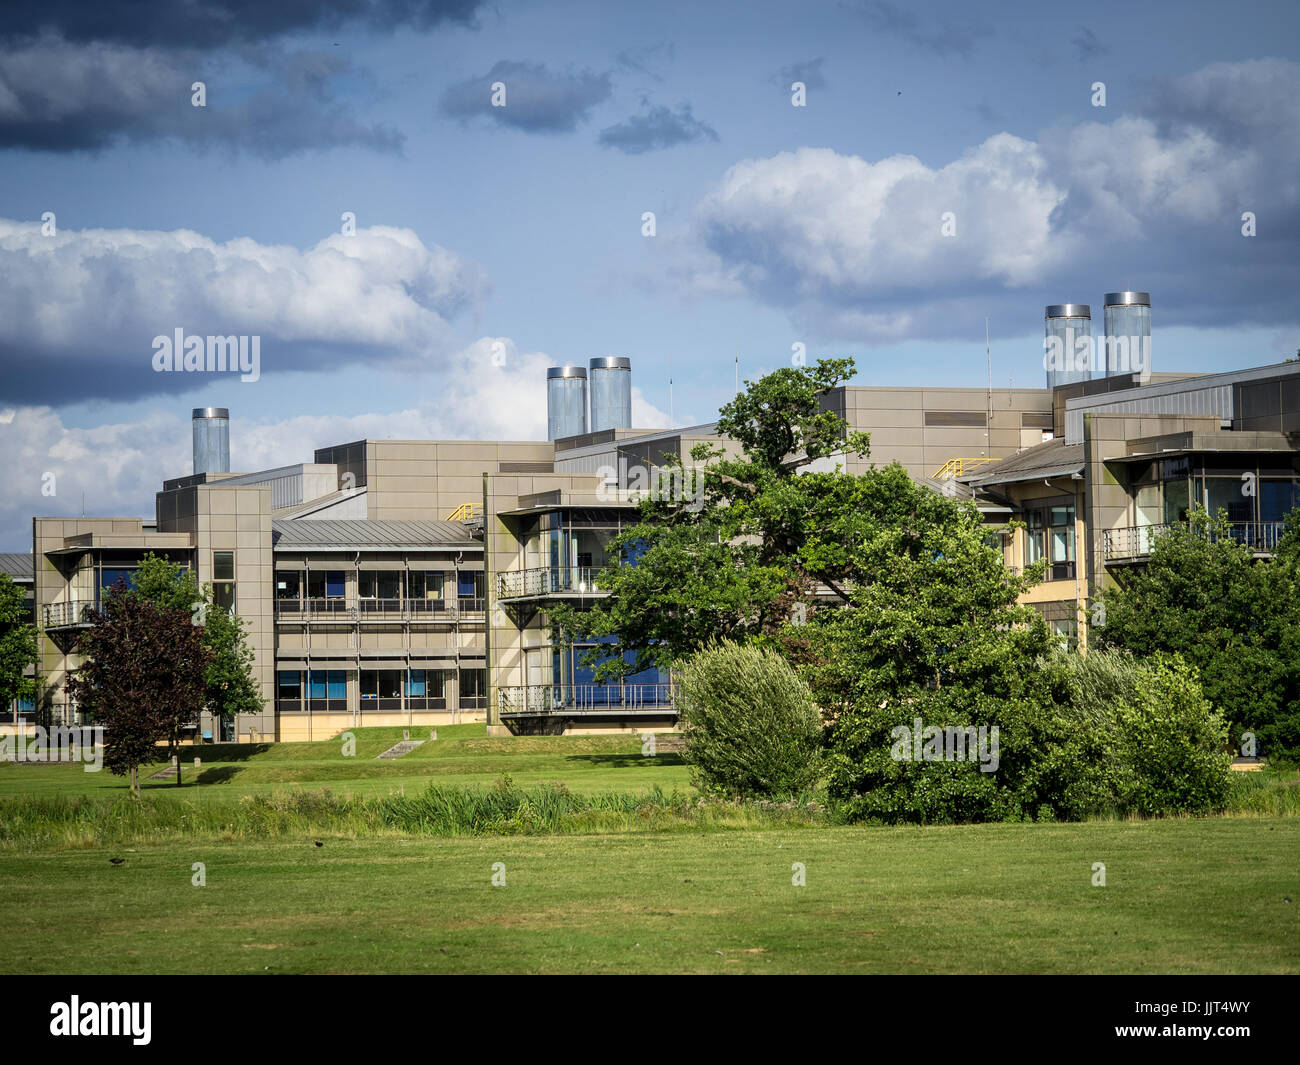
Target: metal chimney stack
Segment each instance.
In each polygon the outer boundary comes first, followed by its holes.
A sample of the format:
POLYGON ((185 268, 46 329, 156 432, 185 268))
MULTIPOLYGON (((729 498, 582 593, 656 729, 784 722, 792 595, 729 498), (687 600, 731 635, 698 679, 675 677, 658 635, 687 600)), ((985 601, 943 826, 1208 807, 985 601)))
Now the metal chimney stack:
POLYGON ((548 440, 553 441, 560 438, 581 435, 587 432, 587 370, 579 366, 550 367, 547 372, 548 440))
POLYGON ((593 433, 607 428, 631 428, 631 359, 624 357, 606 356, 589 359, 590 429, 593 433))
POLYGON ((1089 305, 1064 304, 1045 306, 1045 355, 1051 359, 1054 351, 1060 354, 1061 364, 1054 368, 1047 364, 1047 385, 1049 389, 1062 385, 1091 379, 1091 318, 1089 305), (1079 338, 1089 338, 1083 346, 1078 344, 1079 338))
POLYGON ((1125 291, 1108 293, 1104 297, 1104 353, 1107 377, 1136 372, 1141 383, 1148 381, 1151 373, 1151 310, 1149 293, 1125 291))
POLYGON ((193 474, 210 473, 230 473, 229 432, 229 413, 227 408, 193 408, 192 418, 193 474))

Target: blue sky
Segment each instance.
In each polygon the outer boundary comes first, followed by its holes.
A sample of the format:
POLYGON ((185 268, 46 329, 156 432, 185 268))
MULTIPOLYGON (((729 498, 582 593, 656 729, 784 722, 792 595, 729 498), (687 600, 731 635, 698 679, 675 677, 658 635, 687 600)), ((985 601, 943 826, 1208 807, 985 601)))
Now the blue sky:
POLYGON ((1069 10, 1030 3, 618 3, 334 2, 285 8, 233 0, 135 13, 138 5, 23 2, 0 29, 0 447, 6 461, 0 546, 20 550, 38 513, 108 512, 149 515, 157 479, 188 472, 188 408, 230 406, 235 467, 309 460, 311 448, 362 436, 544 437, 544 366, 615 353, 632 357, 639 423, 668 425, 670 361, 675 424, 709 421, 731 393, 737 351, 743 376, 788 364, 792 344, 857 359, 860 383, 983 385, 985 315, 990 319, 995 383, 1042 384, 1042 305, 1073 300, 1100 308, 1104 291, 1133 288, 1152 292, 1155 369, 1219 370, 1278 361, 1300 348, 1300 117, 1300 8, 1291 3, 1097 3, 1069 10), (261 336, 260 380, 153 371, 151 339, 180 327, 189 332, 261 336), (491 82, 505 81, 506 107, 490 107, 491 82), (207 107, 191 107, 191 82, 205 82, 207 107), (790 105, 793 79, 805 81, 807 106, 790 105), (1243 211, 1256 213, 1257 235, 1241 236, 1243 211), (58 494, 41 496, 43 473, 57 473, 58 494), (339 233, 345 211, 356 213, 356 237, 339 233), (956 236, 940 235, 942 213, 954 213, 956 236), (45 211, 56 213, 57 233, 39 232, 45 211), (645 211, 655 212, 656 235, 641 235, 645 211), (1094 107, 1094 82, 1105 83, 1106 106, 1094 107))

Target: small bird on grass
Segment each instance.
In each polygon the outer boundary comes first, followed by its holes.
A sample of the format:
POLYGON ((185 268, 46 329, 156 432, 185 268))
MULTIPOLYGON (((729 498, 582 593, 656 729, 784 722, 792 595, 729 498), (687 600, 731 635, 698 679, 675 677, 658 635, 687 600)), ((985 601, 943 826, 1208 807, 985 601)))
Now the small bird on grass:
POLYGON ((319 848, 323 846, 323 842, 318 840, 315 841, 315 846, 319 848))
POLYGON ((125 859, 119 857, 109 858, 111 864, 116 865, 114 866, 124 863, 125 859))

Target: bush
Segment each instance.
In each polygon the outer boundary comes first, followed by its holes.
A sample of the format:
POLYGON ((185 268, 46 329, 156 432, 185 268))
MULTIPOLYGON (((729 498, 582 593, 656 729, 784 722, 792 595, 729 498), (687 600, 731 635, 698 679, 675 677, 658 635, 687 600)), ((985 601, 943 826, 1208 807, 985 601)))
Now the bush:
POLYGON ((680 672, 681 716, 686 758, 694 766, 695 784, 704 791, 745 798, 784 798, 797 795, 817 784, 821 769, 820 749, 821 721, 808 688, 778 653, 725 641, 696 653, 680 672))
POLYGON ((1194 670, 1179 657, 1155 656, 1145 664, 1125 654, 1093 651, 1086 658, 1064 652, 1041 661, 1022 696, 1001 698, 959 687, 915 691, 902 700, 887 697, 844 714, 831 731, 830 791, 846 818, 890 822, 948 823, 999 820, 1078 820, 1097 815, 1205 813, 1224 809, 1229 800, 1228 724, 1206 699, 1194 670), (918 717, 926 727, 979 727, 998 732, 996 758, 945 761, 897 757, 893 748, 900 727, 914 733, 918 717))

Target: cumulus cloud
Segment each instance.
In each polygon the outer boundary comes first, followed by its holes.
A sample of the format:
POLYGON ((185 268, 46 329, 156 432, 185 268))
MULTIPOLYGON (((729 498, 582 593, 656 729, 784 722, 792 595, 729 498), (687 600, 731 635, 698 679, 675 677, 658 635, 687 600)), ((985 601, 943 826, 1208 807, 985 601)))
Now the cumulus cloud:
MULTIPOLYGON (((153 517, 155 494, 163 480, 191 473, 190 424, 184 413, 158 409, 126 422, 113 422, 88 429, 69 426, 47 405, 0 408, 0 451, 7 459, 0 467, 0 550, 29 550, 32 516, 78 516, 83 510, 90 515, 153 517), (52 483, 54 496, 41 492, 52 483)), ((315 448, 363 439, 477 439, 544 440, 546 436, 545 369, 556 361, 545 353, 523 350, 509 337, 484 337, 455 352, 414 381, 410 392, 431 398, 399 410, 341 415, 299 415, 279 420, 245 418, 231 412, 231 466, 235 471, 248 472, 312 460, 315 448)), ((633 388, 633 423, 639 428, 667 428, 669 419, 633 388)))
POLYGON ((307 250, 262 244, 246 238, 219 243, 192 231, 58 230, 57 236, 42 236, 41 225, 0 219, 0 364, 10 402, 69 402, 86 397, 133 398, 193 387, 192 375, 153 371, 154 337, 175 335, 260 336, 262 377, 283 370, 323 370, 370 361, 377 363, 443 356, 455 346, 450 319, 477 307, 487 291, 487 277, 477 265, 438 245, 426 245, 412 230, 380 226, 358 229, 355 236, 332 235, 307 250))
POLYGON ((677 249, 676 274, 690 293, 745 294, 782 308, 814 335, 879 342, 915 337, 948 338, 981 332, 984 314, 1030 326, 1035 304, 1068 300, 1088 302, 1106 289, 1139 288, 1158 294, 1163 322, 1294 321, 1293 293, 1300 282, 1293 241, 1300 233, 1300 183, 1294 178, 1300 147, 1300 115, 1291 103, 1300 92, 1300 66, 1280 59, 1214 66, 1152 87, 1141 113, 1045 130, 1035 142, 1000 132, 945 165, 931 166, 904 154, 873 160, 812 147, 737 163, 698 204, 690 241, 677 249), (1248 240, 1240 234, 1241 213, 1248 209, 1267 221, 1268 233, 1248 240))
POLYGON ((570 132, 589 118, 591 110, 608 99, 613 91, 609 72, 597 74, 591 71, 552 71, 542 63, 500 60, 485 75, 464 80, 446 88, 440 103, 443 114, 463 120, 484 116, 500 125, 531 133, 551 134, 570 132), (494 83, 501 83, 505 88, 504 106, 493 106, 494 83))
POLYGON ((683 102, 675 112, 663 106, 653 106, 643 113, 632 116, 620 123, 602 130, 597 140, 601 146, 618 150, 628 154, 637 154, 674 147, 681 144, 708 140, 716 142, 719 138, 715 130, 707 124, 695 118, 690 105, 683 102))

